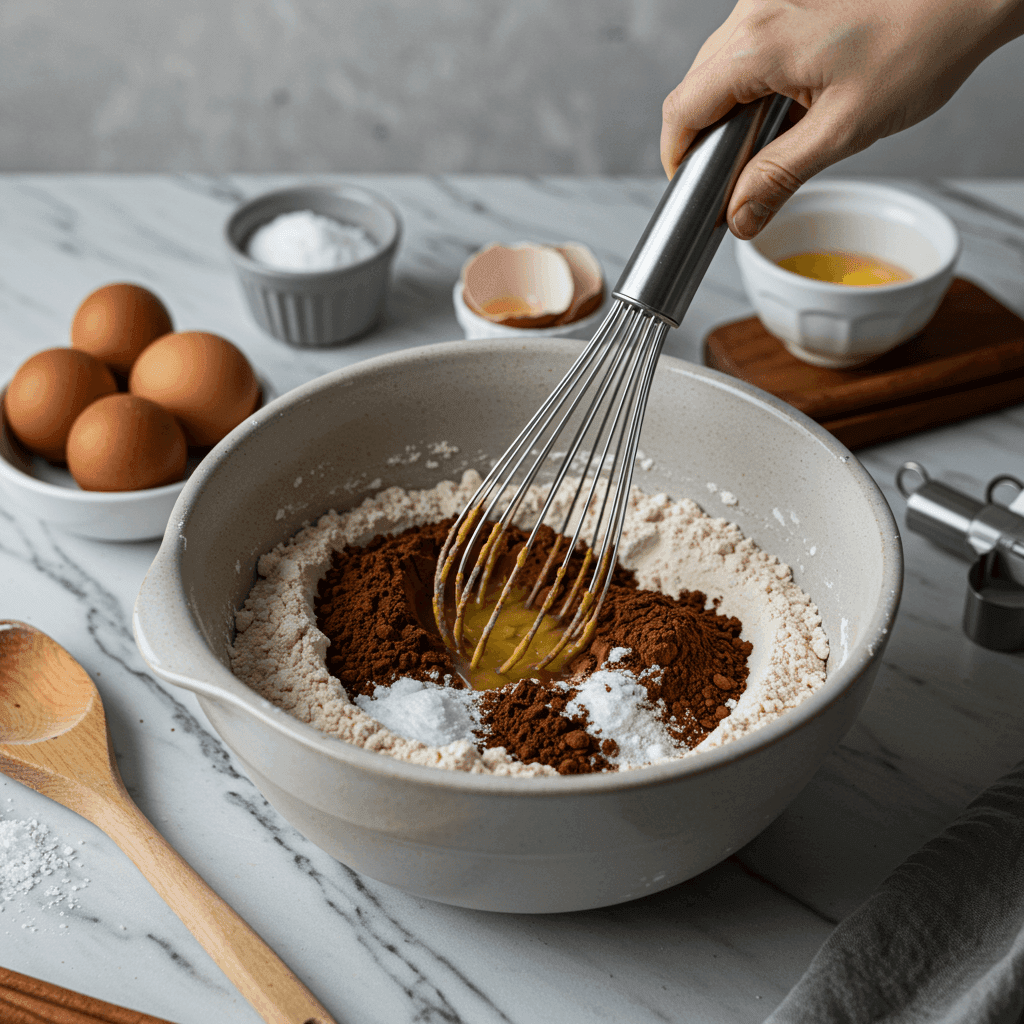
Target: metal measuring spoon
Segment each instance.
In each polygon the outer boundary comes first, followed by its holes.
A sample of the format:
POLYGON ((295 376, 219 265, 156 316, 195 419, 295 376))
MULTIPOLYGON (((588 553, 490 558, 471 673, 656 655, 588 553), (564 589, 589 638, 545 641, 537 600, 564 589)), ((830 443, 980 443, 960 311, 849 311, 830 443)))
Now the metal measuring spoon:
POLYGON ((110 745, 100 696, 88 674, 72 656, 46 634, 23 622, 0 620, 0 771, 95 823, 124 851, 233 983, 268 1024, 336 1024, 325 1009, 266 944, 170 846, 132 801, 122 782, 110 745))

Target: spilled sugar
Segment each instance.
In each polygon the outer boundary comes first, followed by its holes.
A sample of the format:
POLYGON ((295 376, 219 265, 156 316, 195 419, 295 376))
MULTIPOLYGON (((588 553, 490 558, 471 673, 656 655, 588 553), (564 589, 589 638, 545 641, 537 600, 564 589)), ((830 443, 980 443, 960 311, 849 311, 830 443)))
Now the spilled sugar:
POLYGON ((82 875, 77 849, 60 841, 47 826, 34 819, 0 818, 0 910, 2 923, 12 923, 23 931, 38 932, 41 926, 34 914, 38 911, 52 911, 58 920, 58 932, 67 931, 71 913, 79 906, 78 893, 88 886, 90 880, 82 875))
MULTIPOLYGON (((637 676, 625 669, 617 670, 610 668, 630 651, 620 647, 610 652, 605 664, 578 687, 564 682, 557 685, 575 695, 566 707, 566 715, 587 718, 589 731, 599 738, 613 738, 618 746, 618 753, 606 757, 615 766, 637 767, 680 755, 688 748, 676 742, 666 729, 637 676)), ((457 742, 475 743, 482 726, 480 705, 485 692, 466 689, 453 689, 435 680, 418 680, 402 676, 389 686, 376 686, 372 696, 357 696, 354 701, 359 708, 397 736, 437 748, 457 742)), ((647 673, 658 673, 654 667, 647 673)))

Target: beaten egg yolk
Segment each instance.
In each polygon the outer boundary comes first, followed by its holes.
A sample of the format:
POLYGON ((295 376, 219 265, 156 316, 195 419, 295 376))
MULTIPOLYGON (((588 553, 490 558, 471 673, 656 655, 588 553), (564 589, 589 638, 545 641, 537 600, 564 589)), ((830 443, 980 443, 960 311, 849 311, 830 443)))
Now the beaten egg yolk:
POLYGON ((778 261, 778 265, 788 271, 817 280, 854 286, 873 286, 890 284, 910 280, 913 276, 901 267, 874 257, 848 252, 826 252, 811 251, 790 256, 778 261))
POLYGON ((568 624, 546 613, 538 630, 522 658, 503 675, 497 671, 513 653, 530 630, 537 616, 539 607, 525 607, 526 592, 512 592, 502 608, 477 668, 469 668, 473 653, 497 602, 499 590, 479 605, 474 599, 468 602, 464 614, 462 640, 456 661, 459 674, 478 690, 499 688, 512 681, 536 678, 557 678, 565 668, 565 660, 571 644, 566 646, 542 671, 533 667, 558 645, 568 624))

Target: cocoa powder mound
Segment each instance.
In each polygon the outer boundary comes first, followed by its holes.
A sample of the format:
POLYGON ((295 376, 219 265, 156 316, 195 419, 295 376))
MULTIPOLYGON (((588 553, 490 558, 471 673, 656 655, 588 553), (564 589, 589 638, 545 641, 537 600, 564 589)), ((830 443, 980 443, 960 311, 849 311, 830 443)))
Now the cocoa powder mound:
POLYGON ((678 599, 651 591, 612 584, 602 607, 594 640, 588 651, 576 658, 570 667, 573 674, 588 675, 604 664, 612 648, 625 648, 630 651, 615 663, 639 676, 652 702, 663 700, 668 712, 665 723, 671 735, 693 749, 730 713, 725 701, 738 698, 745 690, 748 673, 747 660, 753 645, 739 638, 743 624, 736 618, 717 614, 717 603, 708 608, 706 595, 698 591, 683 591, 678 599), (653 666, 660 666, 661 673, 644 673, 653 666))
POLYGON ((329 670, 344 686, 350 698, 372 694, 375 685, 387 685, 402 676, 425 679, 436 673, 442 678, 451 674, 451 685, 460 688, 467 686, 455 673, 449 651, 435 629, 430 603, 435 565, 452 519, 409 529, 397 535, 376 537, 363 548, 347 546, 334 554, 331 565, 318 588, 314 606, 318 627, 330 640, 325 662, 329 670))
MULTIPOLYGON (((347 547, 336 553, 314 599, 317 625, 329 639, 326 665, 353 699, 402 676, 449 681, 450 686, 465 687, 433 622, 431 601, 435 563, 453 519, 447 519, 389 536, 378 536, 363 548, 347 547)), ((632 572, 616 566, 591 645, 569 665, 569 676, 587 676, 604 665, 612 648, 629 649, 615 665, 635 673, 654 704, 664 707, 664 722, 671 736, 692 749, 730 713, 725 701, 739 698, 746 686, 749 643, 739 639, 740 621, 720 615, 701 592, 683 592, 678 599, 638 588, 632 572)), ((607 770, 617 751, 614 741, 590 734, 587 721, 564 713, 576 690, 546 681, 523 681, 481 694, 482 748, 502 747, 525 764, 540 762, 566 775, 607 770)), ((542 566, 555 534, 545 526, 523 569, 523 583, 531 583, 542 566)), ((503 560, 513 560, 528 535, 511 526, 503 544, 503 560)), ((571 574, 583 558, 577 553, 570 564, 571 574)))
POLYGON ((488 747, 504 747, 508 753, 527 764, 537 762, 555 767, 560 774, 577 774, 606 770, 611 767, 603 753, 614 755, 616 746, 612 740, 600 741, 589 733, 584 719, 566 714, 566 707, 574 692, 553 687, 535 680, 525 680, 500 689, 485 691, 482 696, 482 720, 485 727, 484 744, 488 747))

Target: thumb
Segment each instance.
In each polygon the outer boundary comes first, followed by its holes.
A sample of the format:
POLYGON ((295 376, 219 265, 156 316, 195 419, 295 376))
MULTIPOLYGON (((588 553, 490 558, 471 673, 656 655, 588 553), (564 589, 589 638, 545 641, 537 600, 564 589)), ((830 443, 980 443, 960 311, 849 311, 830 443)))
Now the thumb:
POLYGON ((736 183, 727 213, 727 221, 734 235, 743 240, 754 237, 810 177, 864 146, 857 145, 852 128, 853 116, 846 113, 843 105, 822 95, 795 124, 762 150, 747 164, 736 183))

